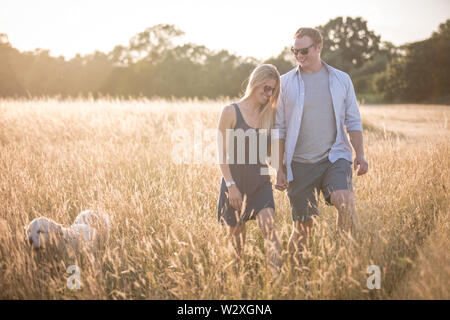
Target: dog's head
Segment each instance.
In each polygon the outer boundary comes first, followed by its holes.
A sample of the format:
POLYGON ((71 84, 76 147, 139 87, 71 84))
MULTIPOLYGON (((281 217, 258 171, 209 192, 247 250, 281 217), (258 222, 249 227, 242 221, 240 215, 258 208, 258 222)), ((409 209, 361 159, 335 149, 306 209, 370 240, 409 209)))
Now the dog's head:
POLYGON ((27 239, 34 249, 39 249, 44 248, 49 245, 56 243, 61 238, 62 232, 62 226, 47 218, 43 217, 39 217, 31 221, 26 229, 26 233, 27 239))

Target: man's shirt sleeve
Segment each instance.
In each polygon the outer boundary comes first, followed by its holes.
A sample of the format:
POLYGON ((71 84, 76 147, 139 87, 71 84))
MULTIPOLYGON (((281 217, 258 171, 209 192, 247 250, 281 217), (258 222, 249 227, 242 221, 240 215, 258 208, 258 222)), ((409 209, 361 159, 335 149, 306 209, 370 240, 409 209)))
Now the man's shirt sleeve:
POLYGON ((346 127, 347 131, 352 131, 354 130, 359 131, 363 131, 359 109, 355 92, 353 84, 351 79, 347 74, 348 84, 348 88, 346 97, 345 102, 345 121, 344 123, 346 127))
POLYGON ((284 93, 282 89, 279 95, 277 105, 276 111, 274 128, 276 129, 274 136, 274 139, 285 139, 286 137, 286 131, 285 110, 284 93))

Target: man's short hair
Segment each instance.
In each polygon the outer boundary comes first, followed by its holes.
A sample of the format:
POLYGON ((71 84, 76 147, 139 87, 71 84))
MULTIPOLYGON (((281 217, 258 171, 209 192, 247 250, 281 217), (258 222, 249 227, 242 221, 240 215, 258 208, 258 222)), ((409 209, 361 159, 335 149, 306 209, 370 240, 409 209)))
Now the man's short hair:
POLYGON ((323 44, 323 38, 319 30, 312 28, 306 28, 302 27, 297 30, 294 36, 294 39, 299 38, 306 36, 310 37, 315 45, 323 44))

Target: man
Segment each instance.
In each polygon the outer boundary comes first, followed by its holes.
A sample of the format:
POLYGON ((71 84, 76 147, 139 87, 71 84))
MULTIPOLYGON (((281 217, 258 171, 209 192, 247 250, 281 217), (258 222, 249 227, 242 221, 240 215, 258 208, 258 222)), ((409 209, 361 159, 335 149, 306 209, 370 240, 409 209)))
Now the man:
POLYGON ((364 156, 362 128, 358 106, 352 82, 349 75, 326 64, 320 57, 323 46, 323 40, 319 31, 311 28, 299 28, 294 37, 294 43, 291 49, 299 65, 281 77, 281 94, 278 101, 275 125, 279 135, 279 162, 277 168, 277 182, 275 186, 278 190, 287 190, 292 210, 293 230, 288 245, 289 254, 296 262, 298 253, 305 245, 308 234, 313 225, 313 216, 318 214, 318 195, 321 190, 327 204, 336 206, 338 212, 338 226, 340 230, 351 231, 357 226, 357 218, 354 205, 352 181, 352 150, 345 131, 345 126, 356 154, 354 161, 354 169, 359 168, 357 175, 364 175, 368 170, 368 164, 364 156))

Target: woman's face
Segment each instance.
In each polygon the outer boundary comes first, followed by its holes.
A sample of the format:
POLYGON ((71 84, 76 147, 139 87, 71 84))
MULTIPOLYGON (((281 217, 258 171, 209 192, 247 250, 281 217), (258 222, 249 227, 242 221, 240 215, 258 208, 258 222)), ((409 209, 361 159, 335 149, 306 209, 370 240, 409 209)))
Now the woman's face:
POLYGON ((275 93, 275 89, 278 82, 274 79, 270 79, 266 81, 262 84, 263 85, 258 86, 253 92, 254 95, 259 104, 264 104, 268 102, 271 96, 275 93))

